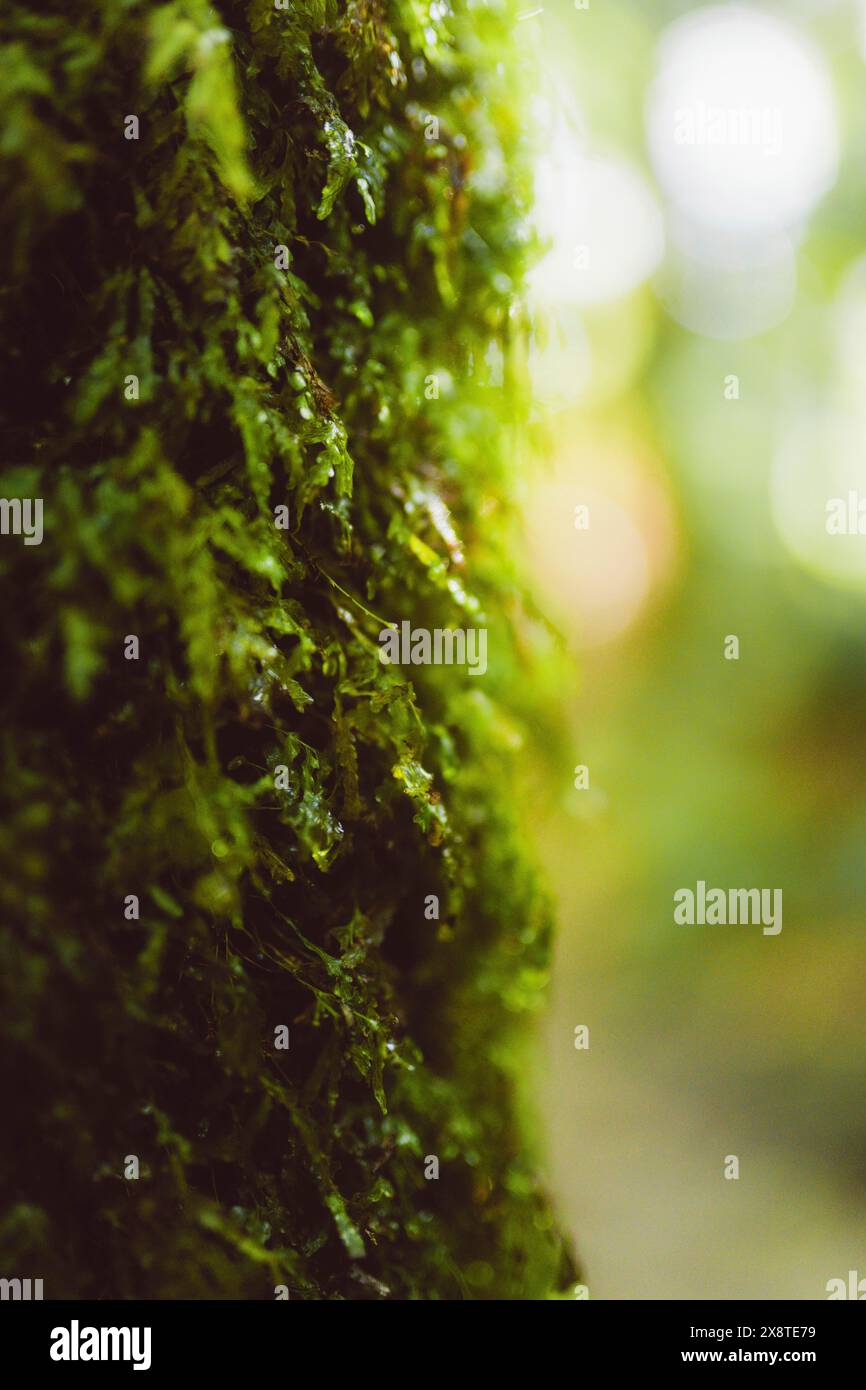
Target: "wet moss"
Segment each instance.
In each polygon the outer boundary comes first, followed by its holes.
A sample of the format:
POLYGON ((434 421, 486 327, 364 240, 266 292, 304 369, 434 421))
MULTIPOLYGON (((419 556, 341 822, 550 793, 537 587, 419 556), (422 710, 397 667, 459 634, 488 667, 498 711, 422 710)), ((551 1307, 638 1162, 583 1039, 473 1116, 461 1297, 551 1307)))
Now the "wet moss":
POLYGON ((513 1110, 514 1027, 537 1002, 546 964, 549 913, 516 842, 510 773, 530 671, 520 594, 507 551, 510 434, 524 412, 517 297, 528 246, 513 15, 507 7, 405 0, 221 1, 44 3, 37 9, 13 2, 6 17, 0 93, 5 152, 1 222, 12 270, 0 303, 9 360, 2 415, 4 498, 43 498, 46 534, 39 546, 2 536, 2 893, 3 1273, 45 1278, 46 1297, 270 1298, 279 1284, 300 1298, 545 1298, 574 1275, 534 1176, 532 1150, 513 1110), (380 628, 404 620, 430 627, 487 626, 493 655, 483 682, 454 667, 387 667, 378 660, 380 628), (140 1179, 123 1177, 129 1155, 140 1159, 140 1179), (439 1181, 424 1178, 428 1155, 439 1159, 439 1181), (289 1049, 274 1048, 278 1026, 289 1027, 289 1049))

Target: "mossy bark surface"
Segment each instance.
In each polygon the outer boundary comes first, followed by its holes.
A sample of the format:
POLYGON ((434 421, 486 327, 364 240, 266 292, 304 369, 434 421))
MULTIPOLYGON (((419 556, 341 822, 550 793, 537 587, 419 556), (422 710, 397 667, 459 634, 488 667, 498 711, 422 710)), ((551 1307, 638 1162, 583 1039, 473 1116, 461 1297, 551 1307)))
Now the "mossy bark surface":
POLYGON ((545 905, 515 842, 509 763, 526 715, 531 624, 507 555, 510 438, 524 411, 517 298, 527 245, 513 12, 497 6, 293 0, 42 3, 12 2, 5 18, 0 103, 5 139, 1 219, 10 273, 0 303, 7 358, 2 420, 4 498, 44 499, 43 543, 2 535, 2 973, 3 1167, 2 1274, 44 1278, 46 1298, 270 1298, 284 1284, 293 1298, 555 1297, 574 1275, 534 1175, 533 1152, 515 1115, 512 1032, 543 988, 549 923, 545 905), (489 669, 385 666, 379 659, 379 631, 399 622, 488 631, 489 669))

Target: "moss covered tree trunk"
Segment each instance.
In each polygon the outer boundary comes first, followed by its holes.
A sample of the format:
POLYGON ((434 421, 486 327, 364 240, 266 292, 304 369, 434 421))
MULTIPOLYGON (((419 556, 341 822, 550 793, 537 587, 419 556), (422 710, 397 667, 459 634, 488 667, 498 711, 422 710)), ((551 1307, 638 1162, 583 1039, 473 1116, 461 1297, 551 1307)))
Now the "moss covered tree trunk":
POLYGON ((2 423, 3 755, 2 1275, 45 1278, 45 1297, 241 1297, 362 1298, 543 1297, 565 1287, 572 1272, 534 1179, 531 1152, 515 1119, 508 1022, 533 1005, 545 963, 546 910, 515 847, 508 768, 528 671, 513 633, 526 625, 505 550, 509 432, 521 414, 515 302, 525 248, 513 15, 501 7, 403 0, 46 1, 37 7, 10 0, 0 72, 3 246, 11 273, 0 302, 7 355, 2 423), (488 668, 383 664, 379 632, 399 623, 488 632, 488 668), (42 500, 45 533, 37 544, 35 501, 42 500))

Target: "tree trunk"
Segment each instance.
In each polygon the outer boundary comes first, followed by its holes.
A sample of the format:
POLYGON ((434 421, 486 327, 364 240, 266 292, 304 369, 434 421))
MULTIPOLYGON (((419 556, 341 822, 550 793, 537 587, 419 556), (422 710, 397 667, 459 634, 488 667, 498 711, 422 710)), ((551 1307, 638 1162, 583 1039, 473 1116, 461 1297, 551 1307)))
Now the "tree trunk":
POLYGON ((518 223, 525 200, 513 15, 481 7, 427 21, 413 0, 126 3, 11 0, 0 89, 6 155, 1 219, 12 275, 0 305, 10 355, 3 412, 3 790, 2 1068, 4 1075, 2 1273, 44 1279, 45 1298, 529 1298, 555 1296, 575 1276, 541 1195, 513 1096, 514 1019, 534 1005, 546 958, 548 912, 515 842, 509 762, 529 661, 512 635, 522 611, 506 558, 508 433, 523 409, 513 306, 526 250, 518 223), (385 662, 390 624, 485 633, 487 665, 385 662))

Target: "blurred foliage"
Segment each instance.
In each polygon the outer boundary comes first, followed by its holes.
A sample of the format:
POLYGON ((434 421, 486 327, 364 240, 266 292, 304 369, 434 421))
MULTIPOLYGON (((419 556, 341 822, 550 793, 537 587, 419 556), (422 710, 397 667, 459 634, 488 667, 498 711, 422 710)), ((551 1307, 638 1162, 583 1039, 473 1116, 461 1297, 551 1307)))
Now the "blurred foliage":
POLYGON ((6 13, 0 83, 3 150, 2 231, 12 270, 0 301, 8 358, 2 419, 5 497, 43 497, 47 534, 38 548, 4 537, 2 927, 5 1208, 0 1233, 4 1272, 43 1276, 47 1297, 268 1297, 284 1282, 294 1297, 547 1297, 575 1276, 542 1198, 514 1109, 509 1024, 535 1004, 545 977, 548 913, 515 842, 509 765, 522 734, 513 694, 526 685, 533 625, 508 559, 507 441, 525 406, 514 355, 522 332, 515 297, 528 248, 512 13, 506 6, 370 0, 291 2, 96 0, 16 4, 6 13), (491 667, 481 689, 458 670, 382 667, 376 639, 384 620, 490 628, 491 667), (141 1181, 123 1181, 125 1155, 140 1156, 141 1181), (424 1155, 439 1155, 441 1180, 424 1181, 424 1155), (290 1051, 274 1051, 276 1025, 290 1025, 290 1051), (441 921, 424 920, 424 899, 439 894, 441 921), (126 895, 140 896, 141 921, 124 919, 126 895), (123 659, 127 634, 140 638, 140 661, 123 659))
MULTIPOLYGON (((748 12, 786 24, 826 75, 826 93, 838 124, 839 178, 781 242, 790 250, 790 292, 764 320, 750 318, 772 278, 773 259, 751 280, 744 247, 731 252, 718 295, 715 224, 694 240, 707 263, 690 285, 712 309, 697 332, 674 318, 666 267, 677 263, 677 218, 647 150, 647 111, 675 21, 704 25, 737 8, 668 1, 612 0, 579 13, 568 0, 551 0, 537 20, 554 133, 561 120, 576 180, 581 160, 614 162, 642 178, 664 217, 666 241, 659 269, 638 282, 627 275, 643 228, 637 219, 606 217, 602 197, 585 233, 561 218, 564 274, 548 277, 542 308, 563 332, 539 358, 537 395, 549 397, 551 445, 524 488, 527 551, 534 587, 569 639, 574 672, 547 695, 570 726, 547 760, 533 752, 521 805, 557 897, 559 929, 546 1034, 535 1073, 549 1139, 551 1182, 589 1266, 592 1299, 824 1299, 828 1279, 862 1261, 866 1124, 862 1100, 866 1055, 863 1014, 866 806, 866 556, 863 535, 827 535, 827 499, 865 492, 866 366, 861 346, 866 328, 864 37, 855 5, 758 4, 748 12), (754 927, 684 928, 673 921, 672 894, 700 879, 714 885, 774 885, 784 892, 784 930, 772 939, 754 927), (568 285, 572 246, 601 227, 612 234, 591 242, 590 266, 624 273, 591 302, 577 276, 568 285), (722 1188, 722 1155, 740 1154, 744 1180, 722 1188), (577 1055, 569 1041, 578 1021, 591 1027, 591 1050, 577 1055), (591 527, 577 532, 571 520, 578 504, 590 505, 591 527), (591 774, 588 790, 575 787, 571 770, 580 762, 591 774), (726 635, 739 635, 740 660, 724 660, 726 635), (744 314, 732 333, 731 306, 744 314)), ((752 70, 774 104, 785 69, 751 54, 752 70)), ((794 77, 783 115, 819 114, 794 77)), ((730 107, 754 105, 741 87, 731 62, 730 107)), ((712 73, 683 66, 696 99, 712 73)), ((544 671, 532 698, 545 699, 544 671)), ((788 189, 801 173, 792 159, 788 189)), ((739 160, 727 166, 736 188, 739 160)), ((573 206, 590 204, 582 187, 573 206)))

